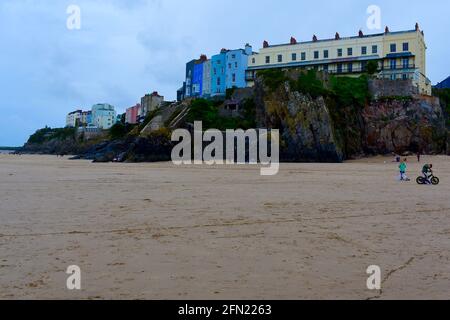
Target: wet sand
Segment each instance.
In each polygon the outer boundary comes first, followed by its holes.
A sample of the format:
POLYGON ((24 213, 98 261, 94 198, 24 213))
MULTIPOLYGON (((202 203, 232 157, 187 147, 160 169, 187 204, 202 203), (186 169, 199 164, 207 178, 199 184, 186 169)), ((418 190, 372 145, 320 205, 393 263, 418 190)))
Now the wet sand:
MULTIPOLYGON (((225 167, 175 167, 170 163, 146 164, 95 164, 85 161, 72 161, 49 156, 22 156, 0 155, 0 299, 446 299, 450 298, 450 157, 424 157, 423 161, 432 162, 441 181, 439 186, 419 186, 414 181, 402 183, 397 181, 397 165, 388 158, 379 157, 338 164, 282 164, 278 176, 261 178, 258 167, 229 166, 225 167), (66 267, 78 264, 82 273, 82 291, 69 291, 66 287, 66 267), (379 265, 382 270, 382 291, 369 291, 366 286, 368 265, 379 265)), ((422 166, 411 156, 408 175, 415 180, 422 166)))

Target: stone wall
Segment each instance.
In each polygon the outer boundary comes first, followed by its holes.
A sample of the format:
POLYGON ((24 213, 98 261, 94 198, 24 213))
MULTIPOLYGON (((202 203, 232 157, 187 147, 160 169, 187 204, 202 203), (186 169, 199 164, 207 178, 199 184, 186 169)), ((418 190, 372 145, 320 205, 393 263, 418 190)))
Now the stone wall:
POLYGON ((369 90, 372 96, 377 99, 381 97, 404 96, 411 96, 419 94, 419 90, 417 86, 413 82, 411 79, 405 80, 398 80, 376 79, 370 79, 369 82, 369 90))

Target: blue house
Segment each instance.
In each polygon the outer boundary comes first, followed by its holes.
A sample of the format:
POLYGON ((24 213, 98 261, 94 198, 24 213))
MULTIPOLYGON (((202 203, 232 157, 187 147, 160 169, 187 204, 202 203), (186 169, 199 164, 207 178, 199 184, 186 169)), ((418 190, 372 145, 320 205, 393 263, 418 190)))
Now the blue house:
POLYGON ((201 55, 199 60, 192 60, 186 64, 186 75, 184 97, 203 97, 204 77, 204 69, 208 61, 206 55, 201 55))
POLYGON ((234 87, 238 88, 242 88, 246 87, 245 73, 248 66, 248 58, 252 53, 252 48, 248 43, 244 49, 228 50, 222 48, 221 53, 212 57, 211 68, 211 96, 225 95, 226 90, 234 87))
POLYGON ((226 90, 226 68, 225 70, 226 64, 226 56, 227 50, 222 49, 220 54, 214 55, 211 59, 211 96, 224 95, 226 90))

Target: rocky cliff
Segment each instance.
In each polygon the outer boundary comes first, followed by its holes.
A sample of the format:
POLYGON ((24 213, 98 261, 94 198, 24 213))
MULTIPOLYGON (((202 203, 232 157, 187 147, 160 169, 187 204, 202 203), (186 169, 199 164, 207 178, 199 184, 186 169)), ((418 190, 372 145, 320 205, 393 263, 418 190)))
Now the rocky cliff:
POLYGON ((447 146, 447 132, 444 114, 438 98, 415 95, 386 97, 379 92, 372 92, 376 87, 366 79, 337 79, 333 85, 333 79, 318 79, 323 85, 322 89, 314 94, 304 85, 299 87, 296 83, 299 73, 267 74, 257 78, 254 90, 258 126, 279 129, 282 137, 280 155, 284 161, 339 161, 366 155, 413 152, 436 153, 445 153, 447 146), (270 79, 277 78, 276 83, 270 79), (355 95, 359 90, 359 96, 355 95))
POLYGON ((258 74, 254 88, 245 90, 245 98, 239 97, 239 90, 225 101, 189 100, 179 103, 172 103, 150 114, 143 124, 133 126, 119 125, 105 134, 96 141, 85 141, 75 134, 74 129, 41 129, 32 136, 21 152, 60 154, 80 154, 80 157, 97 161, 169 161, 173 144, 170 140, 171 130, 181 127, 191 129, 193 121, 203 121, 203 129, 216 128, 223 130, 230 128, 271 128, 280 130, 280 157, 282 161, 339 162, 348 159, 369 155, 412 152, 435 153, 449 153, 449 142, 445 108, 438 98, 415 95, 410 82, 392 83, 369 79, 365 76, 358 78, 332 77, 311 71, 291 70, 287 72, 273 70, 258 74), (393 91, 396 96, 385 96, 393 91), (236 110, 230 111, 230 106, 236 110))
POLYGON ((264 86, 263 82, 260 78, 256 83, 255 90, 255 102, 257 110, 257 122, 259 127, 280 129, 281 146, 280 155, 284 161, 327 161, 334 162, 341 161, 345 158, 342 145, 335 133, 335 126, 331 117, 329 109, 323 96, 314 99, 309 96, 292 90, 288 80, 275 90, 271 92, 264 86))

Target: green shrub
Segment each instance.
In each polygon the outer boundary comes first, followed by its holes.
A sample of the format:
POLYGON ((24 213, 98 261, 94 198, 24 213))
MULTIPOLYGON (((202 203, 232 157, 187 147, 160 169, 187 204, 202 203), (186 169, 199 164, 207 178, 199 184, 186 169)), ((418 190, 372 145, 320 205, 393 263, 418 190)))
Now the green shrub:
POLYGON ((287 80, 287 78, 285 72, 279 69, 268 69, 266 70, 258 71, 256 76, 262 77, 263 80, 265 85, 273 92, 274 91, 287 80))
POLYGON ((375 74, 378 70, 378 62, 372 60, 367 63, 366 70, 369 75, 371 75, 375 74))
POLYGON ((370 98, 370 95, 368 87, 368 80, 366 75, 363 75, 357 78, 347 77, 332 77, 330 80, 332 94, 335 98, 340 106, 348 106, 355 105, 360 107, 364 107, 366 103, 370 98))
POLYGON ((324 86, 322 81, 317 78, 317 72, 314 70, 309 70, 305 73, 301 73, 297 81, 291 81, 291 85, 294 90, 302 93, 311 95, 312 98, 316 98, 320 96, 324 96, 328 94, 328 93, 324 86))
POLYGON ((28 140, 28 143, 39 144, 41 144, 47 141, 49 141, 53 139, 57 139, 64 140, 68 138, 75 138, 76 130, 76 128, 72 128, 68 127, 64 128, 57 128, 53 129, 49 127, 45 127, 45 128, 37 130, 28 140))
POLYGON ((242 111, 243 117, 231 117, 221 116, 219 113, 219 105, 215 102, 203 99, 197 99, 192 102, 187 118, 187 121, 191 122, 198 121, 202 121, 203 129, 205 130, 213 128, 218 130, 235 129, 246 129, 253 128, 257 125, 255 120, 256 114, 255 105, 253 99, 249 99, 243 102, 242 106, 243 110, 242 111))

